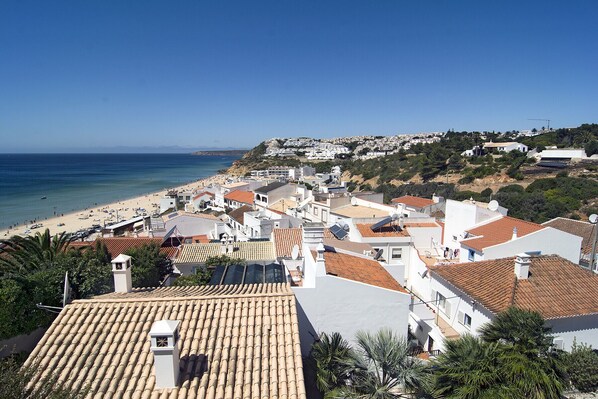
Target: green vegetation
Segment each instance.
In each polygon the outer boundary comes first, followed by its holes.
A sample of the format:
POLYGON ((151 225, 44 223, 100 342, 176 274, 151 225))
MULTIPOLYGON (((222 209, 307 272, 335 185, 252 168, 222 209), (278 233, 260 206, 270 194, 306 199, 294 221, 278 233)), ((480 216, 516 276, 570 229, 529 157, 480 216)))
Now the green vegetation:
POLYGON ((62 387, 56 375, 49 374, 38 381, 34 387, 30 386, 30 382, 38 375, 41 370, 36 366, 23 367, 19 359, 13 357, 0 360, 0 392, 0 398, 7 399, 82 399, 86 397, 89 391, 89 387, 73 392, 62 387))
MULTIPOLYGON (((82 250, 68 249, 69 238, 64 235, 50 236, 48 229, 43 233, 23 238, 15 237, 1 242, 0 255, 0 329, 0 339, 28 333, 40 327, 49 326, 56 314, 37 308, 36 304, 61 307, 65 273, 68 273, 73 299, 85 298, 110 292, 114 289, 109 255, 104 245, 98 244, 94 247, 82 250)), ((127 253, 135 258, 132 272, 133 286, 157 286, 165 275, 171 272, 172 266, 169 259, 159 251, 159 247, 155 244, 133 249, 127 253)))
POLYGON ((598 182, 592 179, 568 177, 563 173, 554 178, 537 179, 525 189, 519 185, 510 185, 501 188, 494 197, 501 205, 509 209, 509 216, 540 223, 559 216, 573 216, 575 211, 587 212, 589 209, 587 205, 590 201, 598 197, 598 182))
MULTIPOLYGON (((585 148, 589 145, 590 149, 598 147, 598 124, 582 124, 581 126, 574 128, 566 128, 558 129, 532 137, 522 139, 522 143, 526 144, 531 148, 555 146, 559 148, 570 147, 585 148)), ((586 155, 591 156, 591 154, 586 155)))
POLYGON ((572 385, 578 390, 582 392, 594 392, 598 391, 598 355, 590 346, 583 344, 579 345, 574 342, 571 352, 563 354, 564 360, 564 365, 572 385))
POLYGON ((445 352, 441 354, 435 362, 435 387, 437 395, 448 398, 460 399, 484 397, 501 398, 526 398, 559 399, 566 383, 566 377, 562 363, 557 352, 551 350, 551 338, 542 318, 538 313, 514 308, 510 308, 481 328, 481 337, 477 338, 467 335, 453 341, 445 341, 445 352))
POLYGON ((422 361, 412 356, 408 342, 387 329, 381 329, 374 335, 361 331, 357 333, 357 347, 353 348, 337 332, 330 335, 321 334, 320 340, 315 343, 312 348, 312 359, 316 367, 316 382, 319 390, 328 398, 377 398, 381 399, 420 396, 424 391, 424 387, 429 378, 429 371, 422 361))
POLYGON ((315 364, 317 386, 326 398, 436 398, 459 399, 491 398, 516 399, 560 399, 563 391, 571 384, 584 393, 598 389, 598 355, 585 345, 574 345, 571 354, 552 349, 552 338, 543 318, 538 313, 515 308, 510 308, 481 328, 480 337, 465 335, 456 340, 445 340, 445 351, 430 363, 423 363, 413 355, 407 343, 386 329, 375 334, 357 333, 357 347, 351 346, 339 333, 321 334, 320 339, 312 345, 311 359, 315 364))

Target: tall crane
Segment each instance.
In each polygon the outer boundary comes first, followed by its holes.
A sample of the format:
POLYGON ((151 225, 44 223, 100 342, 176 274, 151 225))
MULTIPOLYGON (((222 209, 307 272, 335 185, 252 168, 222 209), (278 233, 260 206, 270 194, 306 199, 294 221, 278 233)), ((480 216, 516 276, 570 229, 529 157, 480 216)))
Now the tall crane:
POLYGON ((547 129, 550 130, 550 121, 552 120, 548 119, 539 119, 529 118, 528 120, 542 121, 547 122, 547 129))

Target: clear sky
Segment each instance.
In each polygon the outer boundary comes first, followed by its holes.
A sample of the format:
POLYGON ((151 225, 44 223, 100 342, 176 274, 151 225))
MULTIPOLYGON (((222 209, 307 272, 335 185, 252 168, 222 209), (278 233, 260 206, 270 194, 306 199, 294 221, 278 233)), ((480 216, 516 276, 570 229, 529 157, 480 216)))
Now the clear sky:
POLYGON ((573 126, 598 120, 598 1, 332 1, 163 1, 142 0, 54 1, 0 0, 0 152, 23 151, 67 151, 117 146, 252 147, 266 138, 299 136, 326 137, 365 134, 385 135, 425 131, 526 129, 545 125, 527 118, 549 118, 553 127, 573 126))

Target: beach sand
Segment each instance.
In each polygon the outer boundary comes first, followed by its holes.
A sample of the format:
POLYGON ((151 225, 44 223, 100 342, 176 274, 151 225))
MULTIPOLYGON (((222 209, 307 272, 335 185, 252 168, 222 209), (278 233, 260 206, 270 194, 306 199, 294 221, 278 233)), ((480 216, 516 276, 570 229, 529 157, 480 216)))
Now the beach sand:
POLYGON ((189 190, 199 190, 212 184, 224 184, 229 175, 219 174, 179 186, 108 204, 99 205, 60 216, 35 221, 35 223, 44 225, 35 229, 30 229, 31 224, 15 226, 11 229, 6 229, 0 230, 0 238, 5 239, 15 235, 32 235, 36 232, 43 232, 47 227, 52 235, 63 232, 71 233, 81 229, 89 228, 95 224, 103 226, 106 221, 106 225, 116 223, 116 214, 118 210, 118 217, 120 221, 126 220, 134 217, 136 208, 144 208, 149 215, 159 210, 160 199, 170 190, 175 189, 180 191, 189 190), (26 233, 27 229, 31 231, 26 233))

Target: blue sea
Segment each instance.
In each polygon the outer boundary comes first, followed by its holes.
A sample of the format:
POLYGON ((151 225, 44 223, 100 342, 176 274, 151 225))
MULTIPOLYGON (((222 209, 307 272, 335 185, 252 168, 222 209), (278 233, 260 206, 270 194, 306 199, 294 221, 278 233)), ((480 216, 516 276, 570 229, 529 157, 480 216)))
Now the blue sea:
POLYGON ((109 203, 180 185, 213 175, 219 170, 229 167, 238 157, 226 156, 197 156, 189 154, 0 154, 0 227, 3 228, 35 219, 40 221, 58 214, 64 214, 101 204, 109 203))

